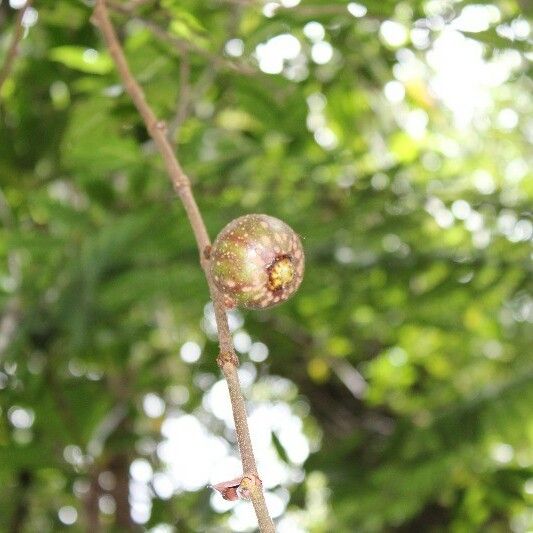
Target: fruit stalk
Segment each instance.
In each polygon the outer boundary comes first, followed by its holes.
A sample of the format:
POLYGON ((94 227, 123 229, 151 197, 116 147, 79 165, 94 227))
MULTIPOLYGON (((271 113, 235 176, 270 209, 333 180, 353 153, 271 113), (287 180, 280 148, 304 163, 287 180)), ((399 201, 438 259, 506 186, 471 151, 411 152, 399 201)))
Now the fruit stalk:
MULTIPOLYGON (((192 192, 190 181, 182 169, 166 136, 166 126, 164 122, 159 121, 147 103, 143 90, 131 73, 123 51, 109 17, 105 0, 96 0, 94 19, 101 31, 125 88, 143 119, 147 129, 164 160, 168 174, 184 206, 196 240, 200 257, 200 262, 205 274, 214 308, 220 348, 219 364, 228 384, 244 474, 246 476, 258 476, 256 464, 249 433, 245 404, 240 385, 237 370, 238 359, 235 352, 222 296, 214 285, 209 268, 210 262, 205 253, 211 245, 204 221, 192 192)), ((267 509, 263 491, 255 489, 252 493, 252 501, 261 532, 272 533, 275 529, 267 509)))

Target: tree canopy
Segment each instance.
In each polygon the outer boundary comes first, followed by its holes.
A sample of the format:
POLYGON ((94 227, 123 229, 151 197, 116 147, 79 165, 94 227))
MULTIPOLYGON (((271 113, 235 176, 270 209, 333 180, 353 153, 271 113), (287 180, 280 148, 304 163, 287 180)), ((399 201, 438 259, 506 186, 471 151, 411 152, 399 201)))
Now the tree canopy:
MULTIPOLYGON (((230 311, 229 316, 250 418, 251 434, 269 507, 279 532, 528 532, 533 526, 533 278, 531 6, 517 0, 482 2, 439 0, 341 2, 296 0, 107 0, 131 69, 157 116, 167 124, 169 138, 189 178, 212 238, 232 219, 248 213, 265 213, 285 220, 301 237, 306 255, 306 272, 300 289, 289 301, 265 311, 230 311)), ((208 486, 241 473, 227 388, 220 374, 213 310, 189 223, 165 173, 164 164, 120 80, 98 29, 91 22, 91 0, 41 0, 25 10, 16 58, 0 79, 0 418, 0 531, 98 531, 211 532, 256 530, 250 503, 226 501, 208 486)), ((6 65, 24 1, 0 2, 0 65, 6 65)))

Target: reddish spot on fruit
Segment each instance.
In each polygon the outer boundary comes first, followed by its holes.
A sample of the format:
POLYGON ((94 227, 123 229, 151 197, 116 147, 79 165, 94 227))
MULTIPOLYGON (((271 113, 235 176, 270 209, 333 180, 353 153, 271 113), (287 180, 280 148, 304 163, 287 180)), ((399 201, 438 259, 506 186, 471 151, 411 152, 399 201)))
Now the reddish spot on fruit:
POLYGON ((302 281, 304 269, 304 253, 299 237, 288 225, 276 218, 262 214, 253 214, 239 217, 228 224, 217 237, 212 247, 210 255, 212 278, 227 302, 233 302, 237 306, 254 309, 267 308, 287 300, 297 289, 302 281))

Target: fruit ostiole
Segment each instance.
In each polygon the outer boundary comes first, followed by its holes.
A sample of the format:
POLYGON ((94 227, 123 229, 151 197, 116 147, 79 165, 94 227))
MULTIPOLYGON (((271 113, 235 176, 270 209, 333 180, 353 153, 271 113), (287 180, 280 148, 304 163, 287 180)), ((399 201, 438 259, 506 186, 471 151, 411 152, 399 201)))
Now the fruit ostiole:
POLYGON ((224 298, 226 308, 241 307, 252 309, 263 309, 282 303, 292 296, 299 286, 303 277, 305 260, 302 244, 297 234, 283 221, 265 214, 250 214, 236 218, 223 228, 215 240, 210 250, 205 251, 209 254, 211 275, 214 283, 224 298))

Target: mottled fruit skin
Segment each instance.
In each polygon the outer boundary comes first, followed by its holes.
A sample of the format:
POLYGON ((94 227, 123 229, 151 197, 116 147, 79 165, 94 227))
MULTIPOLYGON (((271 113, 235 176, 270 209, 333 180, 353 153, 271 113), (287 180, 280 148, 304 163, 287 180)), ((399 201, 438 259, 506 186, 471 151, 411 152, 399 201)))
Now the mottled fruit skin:
POLYGON ((298 236, 287 224, 276 218, 262 214, 250 214, 238 218, 229 223, 218 235, 212 247, 210 254, 211 272, 214 283, 223 295, 227 307, 241 307, 253 309, 262 309, 276 305, 288 299, 297 289, 302 281, 304 269, 304 254, 301 242, 298 236))

